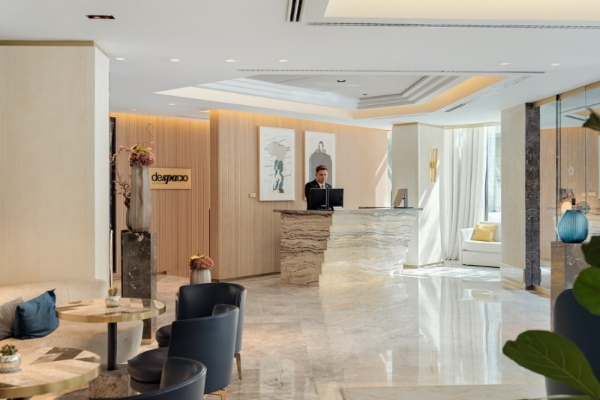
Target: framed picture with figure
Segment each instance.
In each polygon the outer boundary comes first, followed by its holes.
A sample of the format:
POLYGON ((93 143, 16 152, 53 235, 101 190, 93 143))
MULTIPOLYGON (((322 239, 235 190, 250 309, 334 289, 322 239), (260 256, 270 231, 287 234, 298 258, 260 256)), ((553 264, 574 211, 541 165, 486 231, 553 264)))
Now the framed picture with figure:
POLYGON ((305 131, 304 144, 304 156, 305 182, 309 182, 314 179, 316 167, 320 165, 325 165, 328 170, 327 183, 331 184, 335 189, 335 134, 317 132, 309 131, 305 131))
POLYGON ((259 201, 291 201, 295 200, 295 130, 291 129, 264 127, 259 127, 259 201))

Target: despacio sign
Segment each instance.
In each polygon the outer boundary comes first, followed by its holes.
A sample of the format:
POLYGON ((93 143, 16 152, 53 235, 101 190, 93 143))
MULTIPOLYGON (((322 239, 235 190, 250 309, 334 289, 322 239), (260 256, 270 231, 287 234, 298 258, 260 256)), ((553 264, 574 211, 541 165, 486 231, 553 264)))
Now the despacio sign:
POLYGON ((151 186, 150 184, 151 189, 191 189, 191 169, 161 168, 149 168, 150 180, 151 186))

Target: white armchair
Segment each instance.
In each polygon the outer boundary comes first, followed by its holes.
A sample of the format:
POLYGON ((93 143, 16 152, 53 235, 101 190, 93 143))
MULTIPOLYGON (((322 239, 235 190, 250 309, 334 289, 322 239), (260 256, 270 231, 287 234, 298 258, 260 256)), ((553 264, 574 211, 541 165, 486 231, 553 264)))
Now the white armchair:
POLYGON ((498 225, 492 242, 475 241, 471 240, 474 232, 474 228, 460 229, 460 260, 463 265, 474 265, 483 266, 500 267, 501 259, 501 224, 492 222, 483 221, 478 224, 483 225, 498 225))

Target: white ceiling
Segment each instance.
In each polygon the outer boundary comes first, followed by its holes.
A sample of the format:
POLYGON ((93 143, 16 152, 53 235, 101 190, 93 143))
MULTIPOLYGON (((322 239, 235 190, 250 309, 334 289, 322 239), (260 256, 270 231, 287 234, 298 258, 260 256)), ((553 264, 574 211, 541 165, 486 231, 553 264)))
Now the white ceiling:
MULTIPOLYGON (((384 128, 389 128, 392 123, 419 122, 447 125, 499 121, 500 110, 525 102, 533 101, 589 83, 600 80, 600 53, 593 50, 600 39, 600 29, 539 29, 499 28, 349 27, 309 26, 308 22, 352 22, 431 23, 435 15, 427 19, 361 18, 325 18, 327 0, 304 0, 305 7, 302 22, 293 23, 285 21, 288 4, 286 0, 160 0, 0 0, 0 40, 94 40, 111 58, 110 108, 114 111, 169 116, 207 117, 203 110, 222 108, 384 128), (315 75, 348 80, 374 80, 359 90, 379 90, 378 76, 396 74, 400 88, 405 76, 447 74, 462 76, 481 75, 504 75, 508 77, 495 86, 526 76, 531 78, 448 113, 443 110, 419 116, 354 120, 343 113, 317 114, 307 109, 297 112, 270 106, 270 101, 235 104, 216 94, 208 99, 175 97, 157 93, 175 89, 261 75, 315 75), (113 14, 116 20, 87 20, 86 14, 113 14), (116 61, 115 57, 125 57, 127 61, 116 61), (550 67, 551 63, 562 63, 560 67, 550 67), (173 58, 182 59, 179 63, 169 62, 173 58), (226 63, 225 59, 235 59, 236 63, 226 63)), ((600 26, 598 22, 566 20, 573 2, 552 2, 555 15, 565 15, 565 20, 554 22, 575 25, 600 26)), ((547 20, 500 19, 494 23, 531 24, 547 24, 547 20)), ((448 24, 466 22, 461 13, 461 19, 442 20, 448 24)), ((467 20, 473 25, 486 23, 485 19, 467 20)), ((520 15, 520 9, 513 7, 511 15, 520 15)), ((455 7, 468 15, 466 8, 455 7)), ((585 15, 600 15, 586 11, 585 15)), ((479 97, 475 94, 464 100, 479 97)))

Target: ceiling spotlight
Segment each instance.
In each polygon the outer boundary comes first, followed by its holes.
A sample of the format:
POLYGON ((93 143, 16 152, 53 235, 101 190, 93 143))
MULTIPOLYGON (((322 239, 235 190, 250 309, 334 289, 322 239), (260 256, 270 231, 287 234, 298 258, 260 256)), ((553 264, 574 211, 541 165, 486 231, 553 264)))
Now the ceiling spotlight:
POLYGON ((338 79, 337 82, 339 83, 343 83, 347 81, 344 79, 338 79))
POLYGON ((110 19, 114 20, 115 19, 114 16, 110 15, 87 15, 85 16, 89 19, 96 20, 106 20, 110 19))
POLYGON ((561 66, 561 64, 559 63, 555 63, 551 64, 551 66, 556 67, 557 66, 561 66))
POLYGON ((229 63, 233 63, 237 60, 232 59, 228 59, 226 60, 225 61, 225 62, 229 63))
POLYGON ((177 103, 171 103, 168 105, 173 106, 177 105, 175 104, 177 103))
POLYGON ((120 61, 124 61, 127 59, 122 57, 118 57, 114 59, 120 61))
POLYGON ((511 64, 508 62, 504 62, 499 65, 503 66, 507 66, 511 64))
POLYGON ((172 62, 179 62, 182 60, 180 59, 175 58, 170 60, 172 62))
POLYGON ((290 61, 286 59, 285 59, 280 59, 279 62, 282 63, 286 63, 290 61))

